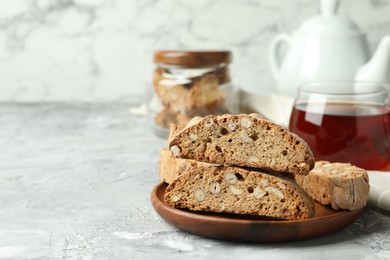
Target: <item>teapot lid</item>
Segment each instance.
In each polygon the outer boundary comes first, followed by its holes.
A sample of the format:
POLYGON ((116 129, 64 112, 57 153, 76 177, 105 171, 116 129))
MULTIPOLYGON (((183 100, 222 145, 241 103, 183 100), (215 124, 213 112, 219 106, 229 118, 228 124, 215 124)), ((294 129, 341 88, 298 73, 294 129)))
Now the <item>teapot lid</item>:
POLYGON ((321 0, 321 14, 310 18, 305 21, 300 27, 298 31, 307 33, 312 32, 322 33, 341 34, 360 34, 362 33, 360 29, 356 23, 352 20, 346 17, 341 16, 337 14, 337 12, 339 1, 337 0, 321 0))

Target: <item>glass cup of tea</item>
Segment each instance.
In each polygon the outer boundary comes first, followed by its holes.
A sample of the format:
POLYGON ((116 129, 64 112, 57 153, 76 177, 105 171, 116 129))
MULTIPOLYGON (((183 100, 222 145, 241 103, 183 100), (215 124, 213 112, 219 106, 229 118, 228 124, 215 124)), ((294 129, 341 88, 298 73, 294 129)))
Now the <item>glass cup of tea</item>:
POLYGON ((390 123, 389 88, 383 84, 371 82, 324 81, 304 84, 298 89, 289 123, 290 131, 297 134, 307 142, 311 149, 316 160, 326 160, 332 162, 340 162, 349 163, 368 170, 381 170, 386 171, 390 170, 390 123))

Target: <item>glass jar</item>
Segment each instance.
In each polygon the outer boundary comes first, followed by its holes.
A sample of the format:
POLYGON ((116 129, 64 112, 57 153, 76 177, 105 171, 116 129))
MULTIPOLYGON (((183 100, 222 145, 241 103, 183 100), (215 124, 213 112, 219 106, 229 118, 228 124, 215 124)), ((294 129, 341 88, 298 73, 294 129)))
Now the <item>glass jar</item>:
POLYGON ((170 124, 186 125, 194 116, 199 116, 203 117, 211 114, 218 115, 229 113, 238 113, 238 93, 232 85, 229 71, 229 67, 232 57, 231 52, 227 51, 158 51, 154 53, 154 62, 156 66, 153 75, 153 82, 154 90, 149 105, 150 113, 153 117, 152 122, 157 134, 166 137, 169 132, 170 124))

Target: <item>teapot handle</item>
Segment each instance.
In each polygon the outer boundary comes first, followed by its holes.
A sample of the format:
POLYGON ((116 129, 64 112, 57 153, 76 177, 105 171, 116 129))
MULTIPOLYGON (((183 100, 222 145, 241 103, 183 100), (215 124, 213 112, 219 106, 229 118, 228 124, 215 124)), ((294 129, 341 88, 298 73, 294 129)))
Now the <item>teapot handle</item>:
POLYGON ((292 40, 290 35, 284 34, 280 34, 273 39, 270 44, 269 57, 270 64, 273 75, 276 79, 279 77, 279 74, 282 61, 290 45, 292 40), (284 51, 283 48, 283 44, 287 45, 286 49, 284 51))

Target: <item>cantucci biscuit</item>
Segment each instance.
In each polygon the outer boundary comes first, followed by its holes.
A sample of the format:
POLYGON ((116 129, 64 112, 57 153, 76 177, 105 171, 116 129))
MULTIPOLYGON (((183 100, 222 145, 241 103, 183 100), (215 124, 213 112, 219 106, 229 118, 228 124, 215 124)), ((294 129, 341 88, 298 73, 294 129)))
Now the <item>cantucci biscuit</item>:
POLYGON ((227 114, 220 116, 215 116, 211 115, 203 118, 195 117, 184 128, 172 124, 170 136, 168 142, 171 155, 181 158, 190 159, 211 163, 236 166, 259 168, 276 172, 288 172, 294 174, 308 174, 309 170, 314 167, 314 157, 309 147, 304 140, 289 131, 285 128, 256 116, 256 114, 244 115, 233 115, 227 114))
POLYGON ((160 153, 159 166, 159 176, 161 180, 169 184, 172 183, 175 178, 191 169, 199 167, 208 167, 212 166, 215 167, 218 165, 205 163, 193 160, 176 158, 171 156, 168 149, 162 149, 160 153))
POLYGON ((308 175, 304 176, 293 176, 297 182, 308 194, 312 198, 322 204, 329 205, 336 210, 340 209, 353 210, 359 209, 364 207, 368 200, 369 186, 368 175, 366 170, 359 168, 348 163, 331 163, 327 161, 318 161, 308 175))
POLYGON ((197 211, 209 211, 213 212, 255 215, 271 217, 282 219, 295 220, 307 219, 313 217, 315 212, 314 203, 294 181, 281 177, 262 172, 255 171, 251 171, 237 167, 216 166, 193 168, 177 176, 167 188, 164 197, 166 203, 172 207, 181 208, 197 211))

